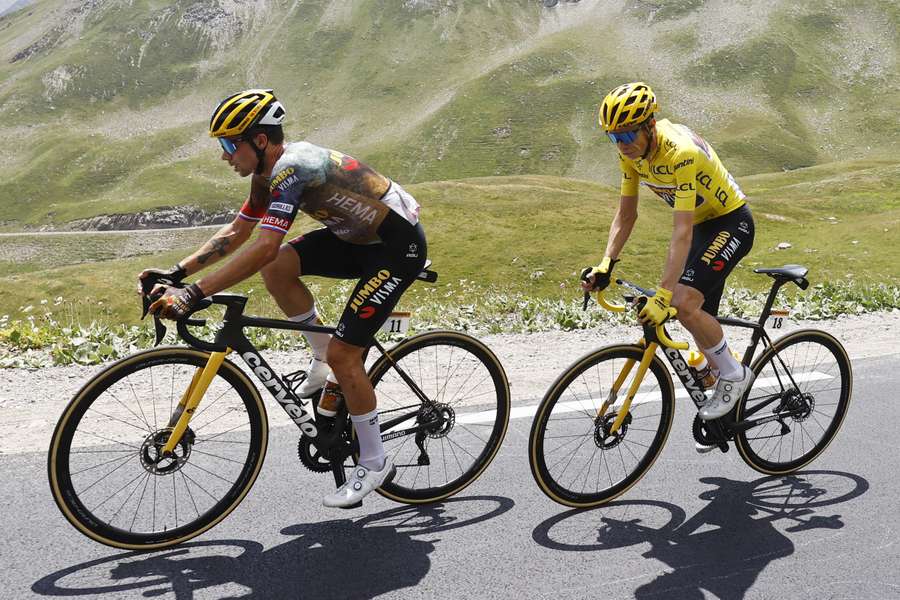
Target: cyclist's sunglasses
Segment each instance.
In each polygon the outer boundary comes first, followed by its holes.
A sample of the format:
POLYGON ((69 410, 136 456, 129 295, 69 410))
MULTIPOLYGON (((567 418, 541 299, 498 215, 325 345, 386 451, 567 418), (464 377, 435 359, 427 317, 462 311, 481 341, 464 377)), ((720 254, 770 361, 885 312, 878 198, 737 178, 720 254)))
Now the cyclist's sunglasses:
POLYGON ((239 138, 231 139, 223 137, 219 137, 218 140, 222 148, 227 154, 232 155, 236 152, 238 142, 243 141, 239 138))
POLYGON ((632 144, 636 139, 641 128, 635 130, 616 133, 612 132, 607 132, 608 138, 614 143, 632 144))

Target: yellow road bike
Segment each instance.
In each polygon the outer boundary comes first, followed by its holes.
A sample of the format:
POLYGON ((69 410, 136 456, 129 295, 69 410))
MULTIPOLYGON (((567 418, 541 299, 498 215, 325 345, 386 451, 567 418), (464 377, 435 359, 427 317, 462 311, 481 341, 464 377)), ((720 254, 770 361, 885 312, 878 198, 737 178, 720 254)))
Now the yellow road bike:
MULTIPOLYGON (((626 492, 648 471, 662 451, 673 422, 676 392, 670 371, 656 351, 660 351, 698 409, 708 398, 702 382, 681 353, 689 344, 671 341, 663 325, 656 328, 645 325, 640 343, 607 346, 581 357, 557 378, 538 407, 529 437, 529 457, 532 473, 541 490, 553 500, 571 507, 591 507, 604 504, 626 492)), ((807 289, 806 268, 796 264, 756 270, 775 279, 758 322, 729 317, 717 317, 723 325, 752 329, 752 339, 740 362, 750 367, 757 379, 728 415, 710 422, 694 418, 693 435, 698 444, 717 447, 725 453, 733 442, 743 460, 754 470, 773 476, 795 472, 820 455, 836 435, 847 412, 852 392, 852 373, 849 358, 839 341, 824 331, 813 329, 795 330, 773 341, 764 328, 779 288, 790 282, 807 289), (760 341, 763 349, 754 359, 760 341)), ((630 291, 625 300, 637 311, 654 292, 618 279, 617 283, 630 291)), ((625 311, 628 307, 609 304, 600 293, 597 301, 609 311, 625 311)))

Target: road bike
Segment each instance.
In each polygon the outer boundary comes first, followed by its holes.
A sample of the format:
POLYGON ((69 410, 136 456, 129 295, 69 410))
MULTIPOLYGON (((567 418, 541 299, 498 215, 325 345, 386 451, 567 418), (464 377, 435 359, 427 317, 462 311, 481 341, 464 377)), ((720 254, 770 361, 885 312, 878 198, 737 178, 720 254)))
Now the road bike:
MULTIPOLYGON (((659 347, 698 410, 708 398, 701 378, 679 351, 689 348, 687 343, 671 341, 664 326, 644 325, 640 343, 607 346, 581 357, 558 377, 539 404, 529 437, 529 460, 532 473, 540 489, 553 500, 568 506, 583 508, 602 505, 626 492, 644 476, 661 453, 673 421, 676 392, 670 372, 656 351, 659 347)), ((797 471, 821 454, 836 435, 848 410, 852 388, 851 363, 841 343, 827 332, 815 329, 799 329, 772 341, 764 327, 779 289, 790 282, 805 290, 809 284, 805 266, 789 265, 754 270, 774 279, 758 322, 732 317, 716 317, 722 325, 752 329, 752 337, 740 361, 754 372, 756 380, 728 415, 706 422, 695 416, 692 429, 697 444, 727 452, 732 442, 743 460, 755 470, 768 475, 782 475, 797 471), (754 359, 760 341, 763 349, 754 359)), ((638 312, 654 292, 620 279, 616 282, 630 291, 624 298, 638 312)), ((628 306, 610 304, 600 293, 597 301, 607 310, 623 312, 628 306)))
MULTIPOLYGON (((170 547, 204 533, 232 512, 246 496, 260 472, 267 446, 269 425, 265 406, 252 373, 299 429, 298 455, 302 464, 315 473, 331 472, 338 487, 358 457, 358 446, 344 401, 333 421, 317 414, 318 393, 304 401, 294 391, 307 375, 301 370, 281 377, 244 334, 245 327, 333 333, 335 328, 244 315, 247 296, 225 293, 205 298, 192 313, 175 322, 178 335, 188 346, 158 346, 167 329, 156 317, 156 347, 119 360, 88 381, 66 407, 53 433, 48 458, 48 475, 54 499, 67 520, 89 538, 117 548, 146 550, 170 547), (224 316, 212 342, 201 339, 190 330, 207 322, 192 315, 215 305, 224 306, 224 316), (244 361, 246 371, 226 357, 233 352, 244 361)), ((397 468, 394 478, 377 490, 383 496, 408 505, 435 502, 458 493, 478 477, 493 460, 507 431, 511 397, 505 371, 493 352, 479 340, 459 332, 437 330, 407 337, 388 350, 374 339, 372 345, 380 354, 367 370, 378 399, 379 420, 386 452, 397 468)), ((171 283, 155 275, 143 280, 145 315, 154 284, 171 283)), ((433 283, 438 275, 427 267, 417 278, 433 283)))

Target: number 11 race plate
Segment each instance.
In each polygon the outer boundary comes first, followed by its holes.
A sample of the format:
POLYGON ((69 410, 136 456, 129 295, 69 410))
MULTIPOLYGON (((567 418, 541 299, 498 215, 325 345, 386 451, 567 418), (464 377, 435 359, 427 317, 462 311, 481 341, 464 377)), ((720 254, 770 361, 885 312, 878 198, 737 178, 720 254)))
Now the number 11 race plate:
POLYGON ((390 333, 399 333, 404 334, 408 331, 411 313, 407 312, 393 312, 381 327, 379 330, 390 333))

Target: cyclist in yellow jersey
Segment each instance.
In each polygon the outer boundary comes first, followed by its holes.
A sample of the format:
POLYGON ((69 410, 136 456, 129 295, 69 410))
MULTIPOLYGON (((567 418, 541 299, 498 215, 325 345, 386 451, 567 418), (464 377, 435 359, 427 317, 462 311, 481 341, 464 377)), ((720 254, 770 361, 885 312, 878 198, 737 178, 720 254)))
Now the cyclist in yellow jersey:
POLYGON ((654 118, 658 108, 655 95, 646 83, 634 82, 617 87, 606 96, 600 107, 599 124, 617 147, 622 175, 620 202, 612 224, 602 263, 586 271, 585 289, 601 290, 609 285, 611 272, 632 230, 637 217, 638 191, 640 183, 647 187, 674 209, 673 228, 666 265, 658 290, 639 314, 642 321, 657 324, 664 322, 677 308, 677 318, 690 332, 719 377, 714 394, 699 410, 704 421, 721 417, 730 411, 753 380, 753 374, 731 355, 720 324, 716 320, 725 280, 737 263, 752 247, 755 231, 753 218, 743 193, 709 144, 687 127, 654 118))

